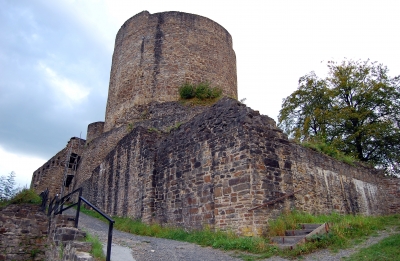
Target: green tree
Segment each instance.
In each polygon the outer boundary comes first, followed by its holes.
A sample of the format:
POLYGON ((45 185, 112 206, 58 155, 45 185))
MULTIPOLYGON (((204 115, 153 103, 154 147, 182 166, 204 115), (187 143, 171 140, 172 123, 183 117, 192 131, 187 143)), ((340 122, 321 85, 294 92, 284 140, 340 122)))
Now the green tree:
POLYGON ((324 79, 318 78, 313 72, 300 78, 298 89, 288 97, 283 100, 282 108, 279 114, 279 126, 292 138, 300 142, 308 141, 322 142, 362 162, 372 163, 375 167, 384 169, 390 174, 400 174, 400 131, 399 127, 400 113, 400 76, 389 77, 387 67, 375 62, 346 60, 339 64, 334 62, 328 62, 329 75, 324 79))
POLYGON ((0 179, 0 201, 7 200, 8 200, 14 196, 18 190, 19 189, 15 188, 15 172, 12 171, 8 176, 1 176, 0 179))

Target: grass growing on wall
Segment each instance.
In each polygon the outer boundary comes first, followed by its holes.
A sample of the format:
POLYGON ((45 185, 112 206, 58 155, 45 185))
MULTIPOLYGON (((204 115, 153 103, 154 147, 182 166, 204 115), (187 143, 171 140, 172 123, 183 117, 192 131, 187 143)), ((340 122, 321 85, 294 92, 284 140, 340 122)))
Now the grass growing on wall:
POLYGON ((20 204, 24 203, 33 204, 41 204, 41 199, 39 195, 32 189, 23 188, 22 190, 15 194, 12 198, 5 200, 0 200, 0 207, 4 207, 10 204, 20 204))
POLYGON ((209 105, 215 103, 222 95, 222 89, 215 87, 210 87, 210 83, 205 82, 195 85, 188 83, 183 84, 179 89, 179 94, 182 102, 186 104, 197 105, 209 105))
MULTIPOLYGON (((274 221, 271 221, 267 229, 265 237, 240 237, 231 232, 213 231, 208 228, 197 231, 188 231, 181 228, 177 228, 165 226, 161 226, 157 224, 149 225, 145 224, 139 220, 133 220, 129 218, 117 217, 112 217, 115 221, 114 227, 119 230, 138 235, 149 236, 183 241, 225 250, 237 250, 250 253, 252 255, 240 254, 239 257, 245 260, 253 260, 270 257, 274 255, 278 255, 286 257, 294 257, 313 252, 318 249, 325 248, 335 250, 349 247, 364 240, 369 236, 374 235, 378 230, 382 230, 388 227, 397 227, 400 232, 400 215, 381 216, 375 217, 371 216, 351 215, 341 215, 334 213, 327 215, 319 215, 315 216, 299 211, 290 211, 283 214, 274 221), (293 250, 281 250, 274 246, 269 244, 269 236, 282 235, 285 229, 297 229, 300 223, 324 223, 327 222, 332 223, 330 234, 315 237, 313 242, 309 242, 300 246, 293 250)), ((83 208, 83 212, 94 217, 105 219, 95 212, 83 208)))

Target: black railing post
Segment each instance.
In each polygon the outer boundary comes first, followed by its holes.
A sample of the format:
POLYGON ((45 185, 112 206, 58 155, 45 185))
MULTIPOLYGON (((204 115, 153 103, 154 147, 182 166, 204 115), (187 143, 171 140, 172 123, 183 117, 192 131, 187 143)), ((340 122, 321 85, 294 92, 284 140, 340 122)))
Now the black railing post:
POLYGON ((110 261, 111 254, 111 250, 112 236, 113 224, 116 222, 104 213, 99 209, 84 198, 82 197, 80 197, 84 203, 88 205, 105 218, 109 221, 109 230, 108 235, 107 250, 106 261, 110 261))
POLYGON ((107 245, 107 252, 106 261, 110 261, 111 255, 111 250, 112 238, 113 226, 114 222, 109 222, 108 240, 107 245))
POLYGON ((82 192, 82 188, 80 188, 78 200, 76 215, 75 220, 75 228, 78 228, 79 216, 80 212, 81 200, 82 192))

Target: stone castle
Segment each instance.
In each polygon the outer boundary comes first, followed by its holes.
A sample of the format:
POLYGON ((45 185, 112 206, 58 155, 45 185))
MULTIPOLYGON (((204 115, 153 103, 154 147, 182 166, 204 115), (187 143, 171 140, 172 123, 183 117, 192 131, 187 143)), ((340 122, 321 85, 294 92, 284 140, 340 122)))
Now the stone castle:
POLYGON ((219 229, 230 229, 241 235, 260 235, 268 224, 268 220, 275 217, 285 210, 293 208, 314 213, 329 213, 333 211, 341 213, 381 214, 396 213, 400 211, 400 179, 385 178, 379 171, 361 166, 351 166, 291 142, 271 118, 260 114, 237 101, 236 59, 230 34, 221 26, 207 18, 196 15, 178 12, 168 12, 151 14, 145 10, 126 21, 117 34, 113 56, 105 121, 89 124, 86 140, 72 137, 66 147, 33 173, 31 187, 39 193, 49 187, 51 196, 83 187, 83 196, 111 215, 128 216, 149 223, 155 222, 190 228, 200 228, 204 226, 219 229), (189 106, 179 102, 178 87, 187 82, 195 84, 205 82, 222 88, 224 97, 212 106, 189 106))

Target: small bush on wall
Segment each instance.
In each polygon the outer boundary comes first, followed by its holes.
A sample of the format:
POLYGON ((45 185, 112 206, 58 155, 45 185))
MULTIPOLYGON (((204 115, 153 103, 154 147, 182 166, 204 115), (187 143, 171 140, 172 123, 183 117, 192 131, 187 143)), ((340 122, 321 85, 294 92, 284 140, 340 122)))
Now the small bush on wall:
POLYGON ((200 100, 211 99, 219 98, 222 94, 222 90, 220 88, 216 87, 210 87, 210 83, 204 82, 206 83, 199 83, 198 85, 194 85, 187 83, 183 84, 179 89, 180 98, 183 99, 189 99, 196 98, 200 100))

